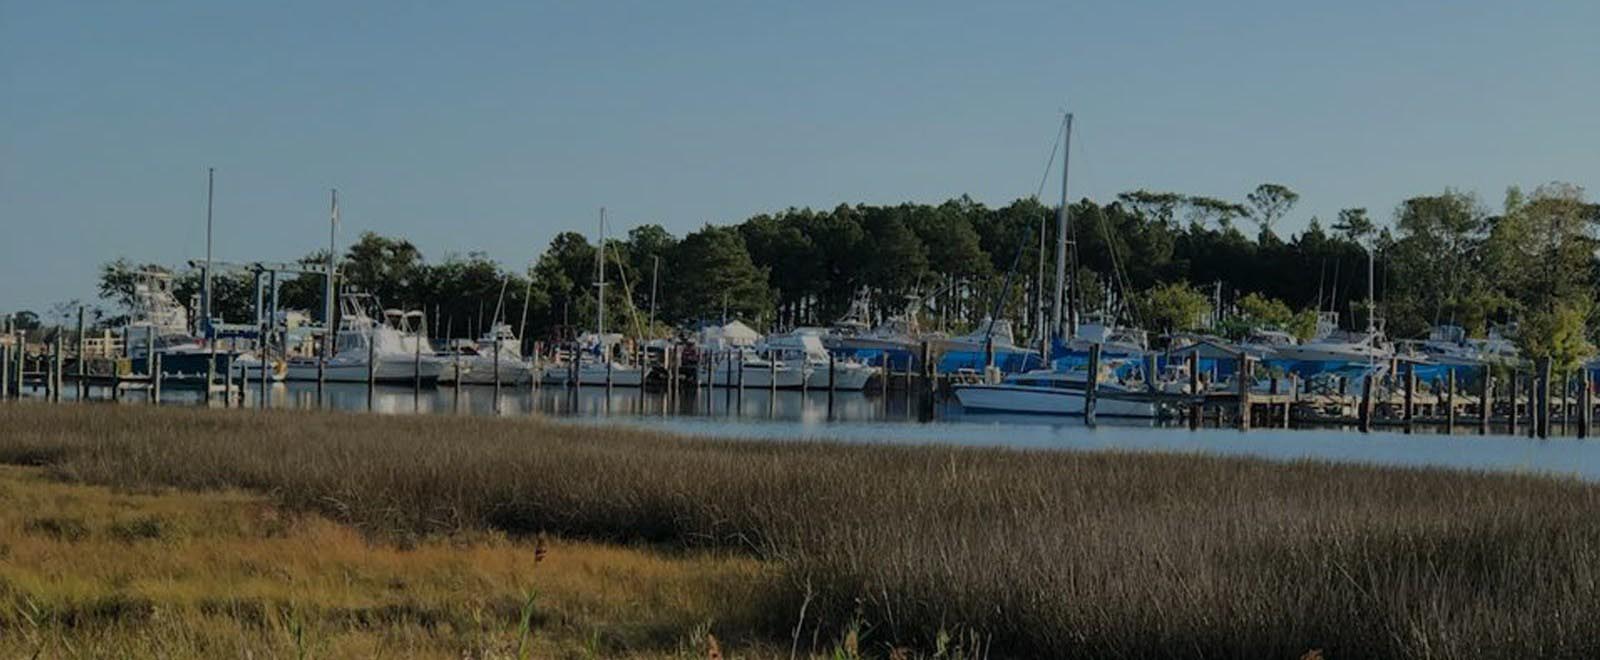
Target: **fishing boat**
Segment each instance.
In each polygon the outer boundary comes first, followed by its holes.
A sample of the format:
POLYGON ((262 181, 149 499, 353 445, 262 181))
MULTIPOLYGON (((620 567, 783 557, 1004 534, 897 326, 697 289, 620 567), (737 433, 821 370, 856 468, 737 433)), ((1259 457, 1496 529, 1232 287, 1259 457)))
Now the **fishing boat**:
POLYGON ((809 374, 806 378, 806 388, 827 389, 831 385, 835 390, 854 391, 864 390, 872 377, 880 373, 880 369, 851 358, 831 357, 822 340, 825 331, 815 328, 801 328, 787 334, 769 336, 761 348, 769 355, 774 355, 788 363, 801 363, 809 367, 809 374))
MULTIPOLYGON (((997 384, 966 384, 955 387, 955 394, 963 409, 970 411, 1003 412, 1060 415, 1080 415, 1084 413, 1090 375, 1086 363, 1063 368, 1041 369, 1007 377, 997 384)), ((1153 402, 1123 399, 1118 396, 1147 392, 1139 360, 1113 359, 1102 362, 1095 376, 1097 394, 1095 410, 1097 416, 1144 418, 1156 417, 1157 407, 1153 402)))
POLYGON ((333 355, 322 364, 315 358, 298 358, 289 360, 286 379, 296 381, 359 382, 410 384, 418 382, 430 386, 436 384, 448 363, 438 358, 420 334, 401 329, 402 323, 409 318, 420 318, 420 312, 405 313, 390 309, 381 319, 373 310, 379 309, 376 298, 369 294, 346 293, 340 299, 341 311, 333 355))
POLYGON ((534 365, 522 355, 519 341, 509 324, 495 323, 491 329, 475 342, 465 341, 453 347, 451 353, 440 358, 459 365, 459 370, 450 381, 466 384, 490 384, 523 385, 531 383, 535 375, 534 365))

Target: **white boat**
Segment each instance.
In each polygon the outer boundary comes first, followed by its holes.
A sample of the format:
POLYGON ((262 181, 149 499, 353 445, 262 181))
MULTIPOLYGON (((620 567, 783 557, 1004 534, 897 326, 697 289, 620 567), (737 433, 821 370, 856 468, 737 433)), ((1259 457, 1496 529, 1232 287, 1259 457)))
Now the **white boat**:
POLYGON ((701 382, 708 382, 715 387, 739 387, 759 389, 777 388, 782 389, 798 389, 809 384, 808 379, 812 370, 804 361, 792 363, 766 357, 751 349, 739 349, 728 353, 713 353, 714 359, 701 358, 701 382))
POLYGON ((1240 342, 1239 348, 1253 357, 1259 359, 1276 359, 1280 357, 1280 349, 1296 347, 1299 343, 1294 335, 1277 329, 1258 328, 1250 331, 1244 340, 1240 342))
MULTIPOLYGON (((577 369, 578 384, 582 386, 605 386, 609 384, 614 387, 640 387, 644 384, 645 375, 644 371, 635 366, 613 360, 609 361, 597 359, 580 359, 577 369)), ((572 379, 573 364, 569 361, 549 364, 545 366, 541 378, 541 383, 553 385, 568 385, 572 379)))
MULTIPOLYGON (((964 410, 971 411, 1063 415, 1082 416, 1084 411, 1088 375, 1086 365, 1062 370, 1052 369, 1037 370, 1011 376, 996 384, 961 384, 954 387, 954 393, 964 410)), ((1116 375, 1118 365, 1133 366, 1132 361, 1114 361, 1102 364, 1098 375, 1095 411, 1096 416, 1146 418, 1154 418, 1157 412, 1156 404, 1146 401, 1135 401, 1116 398, 1120 394, 1144 393, 1146 389, 1142 377, 1120 378, 1116 375)))
POLYGON ((1355 333, 1342 331, 1332 333, 1326 337, 1297 345, 1281 347, 1276 350, 1277 359, 1309 362, 1363 362, 1386 361, 1394 356, 1393 347, 1385 340, 1381 331, 1355 333))
POLYGON ((323 364, 314 358, 296 358, 288 363, 285 379, 296 381, 316 381, 320 377, 328 382, 366 382, 370 379, 377 382, 410 384, 419 380, 426 385, 436 384, 448 363, 436 357, 423 336, 396 328, 392 323, 421 315, 417 312, 401 313, 392 310, 385 314, 390 321, 376 320, 368 310, 377 308, 375 298, 366 294, 345 294, 341 299, 340 329, 336 336, 334 355, 323 364), (369 365, 369 354, 374 360, 369 365))
POLYGON ((495 384, 498 369, 500 383, 504 385, 525 385, 531 383, 535 375, 534 366, 521 355, 520 343, 508 324, 496 323, 491 330, 476 342, 453 347, 452 353, 440 358, 460 366, 459 370, 450 381, 466 384, 495 384), (455 360, 455 354, 459 354, 459 360, 455 360))
POLYGON ((1138 356, 1148 352, 1148 336, 1145 331, 1135 328, 1120 326, 1107 319, 1087 315, 1084 321, 1077 326, 1075 334, 1067 343, 1067 349, 1076 352, 1086 352, 1091 344, 1100 344, 1102 356, 1138 356))
POLYGON ((765 352, 787 362, 804 363, 810 370, 805 387, 815 389, 827 389, 831 384, 836 390, 853 391, 863 390, 872 377, 880 372, 879 367, 867 365, 853 359, 831 358, 822 341, 822 330, 813 328, 802 328, 785 335, 775 335, 768 337, 762 348, 765 352))

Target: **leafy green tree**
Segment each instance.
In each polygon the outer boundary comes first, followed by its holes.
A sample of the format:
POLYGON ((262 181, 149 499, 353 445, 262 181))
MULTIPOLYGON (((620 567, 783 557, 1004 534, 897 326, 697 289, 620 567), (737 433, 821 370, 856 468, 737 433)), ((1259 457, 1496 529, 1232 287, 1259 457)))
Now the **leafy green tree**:
POLYGON ((1207 325, 1210 309, 1210 302, 1207 295, 1182 282, 1175 282, 1158 285, 1145 291, 1135 299, 1141 310, 1138 315, 1146 324, 1146 329, 1162 333, 1201 329, 1207 325))
POLYGON ((1286 186, 1274 183, 1263 183, 1247 195, 1247 200, 1252 209, 1252 218, 1257 224, 1263 237, 1272 236, 1275 223, 1289 212, 1298 201, 1299 195, 1286 186))
POLYGON ((1509 191, 1504 215, 1493 222, 1484 248, 1485 261, 1496 282, 1523 317, 1523 326, 1517 337, 1526 357, 1553 359, 1568 366, 1583 353, 1583 344, 1571 339, 1573 316, 1584 317, 1594 310, 1596 239, 1592 231, 1599 220, 1593 206, 1585 201, 1582 188, 1564 182, 1542 185, 1526 198, 1517 190, 1509 191))
POLYGON ((339 267, 342 286, 345 290, 369 293, 377 296, 385 306, 412 309, 420 307, 425 302, 418 294, 422 292, 418 285, 424 275, 422 253, 408 240, 386 237, 370 232, 365 232, 348 249, 339 267))
POLYGON ((674 267, 671 282, 672 295, 670 308, 671 317, 685 325, 700 320, 720 320, 725 309, 730 318, 740 318, 758 327, 771 319, 772 300, 766 272, 755 265, 739 232, 732 228, 707 225, 701 229, 686 236, 678 245, 673 254, 674 267))
POLYGON ((1481 328, 1487 310, 1475 307, 1489 299, 1480 294, 1489 286, 1478 258, 1488 225, 1485 213, 1473 195, 1447 190, 1439 195, 1415 197, 1401 203, 1395 214, 1396 239, 1385 255, 1390 271, 1389 299, 1386 311, 1390 331, 1399 336, 1417 336, 1425 333, 1430 325, 1446 322, 1463 323, 1481 328))

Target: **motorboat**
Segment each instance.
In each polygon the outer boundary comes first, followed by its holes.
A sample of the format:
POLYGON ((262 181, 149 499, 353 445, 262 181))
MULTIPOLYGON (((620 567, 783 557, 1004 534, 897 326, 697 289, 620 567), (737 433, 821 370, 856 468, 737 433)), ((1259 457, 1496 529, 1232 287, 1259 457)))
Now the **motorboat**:
POLYGON ((540 378, 543 384, 566 386, 572 384, 575 375, 578 386, 642 387, 647 371, 640 367, 613 358, 617 344, 623 339, 619 334, 596 334, 586 335, 579 339, 579 349, 573 354, 560 357, 544 365, 540 378))
MULTIPOLYGON (((1076 364, 1057 368, 1035 370, 1009 376, 996 384, 978 383, 954 385, 953 392, 964 410, 971 411, 1063 415, 1083 415, 1089 372, 1087 364, 1076 364)), ((1143 418, 1154 418, 1158 412, 1154 402, 1123 399, 1115 395, 1141 393, 1148 391, 1139 361, 1123 359, 1103 361, 1095 375, 1097 395, 1095 410, 1097 416, 1143 418)))
POLYGON ((509 324, 497 323, 476 342, 466 341, 452 347, 448 354, 439 357, 458 367, 454 377, 445 380, 464 384, 484 384, 525 385, 531 383, 535 375, 534 365, 522 356, 519 341, 509 324))
POLYGON ((832 386, 835 390, 856 391, 863 390, 872 377, 881 371, 878 367, 865 364, 852 358, 832 358, 822 342, 822 330, 812 328, 803 328, 784 335, 770 335, 762 346, 762 351, 787 363, 802 364, 809 368, 804 386, 814 389, 826 389, 832 386))
POLYGON ((1386 361, 1394 356, 1394 350, 1380 330, 1365 332, 1336 331, 1325 337, 1296 345, 1276 348, 1276 359, 1306 362, 1361 362, 1386 361))
POLYGON ((390 309, 380 321, 371 311, 376 308, 376 299, 368 294, 346 294, 340 298, 341 312, 333 355, 325 360, 310 357, 290 359, 285 379, 296 381, 361 382, 436 384, 449 364, 435 355, 424 336, 398 328, 402 322, 421 317, 420 312, 401 313, 390 309))
POLYGON ((1072 352, 1087 352, 1090 345, 1096 344, 1100 345, 1101 355, 1132 357, 1142 355, 1148 351, 1149 342, 1147 333, 1140 329, 1117 325, 1109 319, 1095 316, 1086 316, 1084 321, 1079 324, 1072 338, 1067 341, 1067 349, 1072 352))
POLYGON ((1238 345, 1239 349, 1257 359, 1275 359, 1280 357, 1280 349, 1296 347, 1300 343, 1295 336, 1285 331, 1269 328, 1257 328, 1251 330, 1238 345))
POLYGON ((700 359, 701 382, 708 382, 715 387, 740 387, 756 389, 798 389, 808 385, 812 369, 805 360, 788 362, 749 348, 739 348, 732 351, 713 353, 700 359))

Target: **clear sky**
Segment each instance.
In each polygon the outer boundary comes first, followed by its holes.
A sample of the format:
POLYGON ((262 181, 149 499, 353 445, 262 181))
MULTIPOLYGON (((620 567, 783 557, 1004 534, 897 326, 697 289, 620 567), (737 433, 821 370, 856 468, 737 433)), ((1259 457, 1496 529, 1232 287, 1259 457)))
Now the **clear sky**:
POLYGON ((1506 186, 1558 180, 1600 186, 1600 2, 913 2, 361 3, 349 2, 0 2, 0 310, 44 309, 61 300, 92 296, 97 264, 118 257, 175 264, 204 255, 205 168, 218 168, 216 256, 230 260, 289 260, 326 245, 327 189, 340 188, 344 242, 366 229, 413 239, 431 260, 477 250, 513 267, 533 260, 559 230, 594 231, 597 208, 607 205, 620 228, 658 221, 676 234, 790 206, 939 201, 965 193, 992 205, 1034 193, 1063 107, 1078 116, 1072 163, 1074 195, 1101 199, 1139 187, 1238 199, 1263 180, 1285 183, 1303 194, 1285 229, 1364 205, 1385 220, 1400 199, 1456 186, 1497 205, 1506 186))

